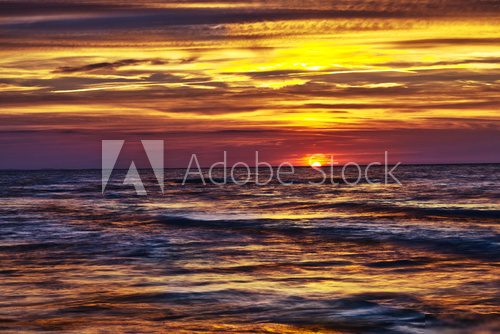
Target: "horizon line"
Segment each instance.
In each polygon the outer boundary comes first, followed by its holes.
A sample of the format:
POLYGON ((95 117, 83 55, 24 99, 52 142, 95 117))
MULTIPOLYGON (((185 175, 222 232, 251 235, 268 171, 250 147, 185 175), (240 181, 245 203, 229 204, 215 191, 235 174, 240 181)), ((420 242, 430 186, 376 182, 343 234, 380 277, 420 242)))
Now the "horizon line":
MULTIPOLYGON (((90 171, 95 170, 102 170, 102 168, 0 168, 0 172, 5 171, 79 171, 86 170, 90 171)), ((500 165, 500 162, 456 162, 454 163, 399 163, 399 166, 432 166, 455 165, 500 165)), ((186 166, 184 167, 164 167, 163 170, 185 169, 189 168, 186 166)), ((318 168, 342 167, 348 164, 339 164, 333 166, 329 165, 325 165, 318 168)), ((307 165, 291 165, 295 168, 312 168, 311 166, 307 165)), ((368 166, 370 163, 358 163, 357 166, 368 166)), ((140 170, 151 169, 150 167, 139 167, 136 169, 140 170)), ((114 168, 111 170, 128 170, 128 168, 114 168)), ((390 163, 386 166, 396 166, 398 163, 390 163)), ((212 166, 200 166, 201 169, 207 169, 212 166)), ((276 168, 281 167, 278 165, 271 165, 272 168, 276 168)), ((236 166, 235 169, 247 168, 245 167, 236 166)), ((223 167, 214 167, 214 169, 223 169, 223 167)), ((256 168, 256 166, 250 166, 249 164, 248 168, 256 168)), ((374 165, 374 167, 378 166, 379 167, 384 166, 383 164, 381 165, 374 165)), ((226 167, 227 170, 233 167, 226 167)), ((290 167, 288 165, 282 167, 290 167)))

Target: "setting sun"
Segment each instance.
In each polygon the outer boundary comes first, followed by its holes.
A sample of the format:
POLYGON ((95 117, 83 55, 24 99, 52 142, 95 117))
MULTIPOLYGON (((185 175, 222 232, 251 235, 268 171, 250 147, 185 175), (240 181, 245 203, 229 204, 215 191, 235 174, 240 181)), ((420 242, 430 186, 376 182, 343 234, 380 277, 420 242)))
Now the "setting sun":
POLYGON ((332 158, 330 155, 321 153, 317 153, 308 156, 305 159, 308 165, 312 167, 321 167, 325 165, 328 165, 330 161, 332 158))

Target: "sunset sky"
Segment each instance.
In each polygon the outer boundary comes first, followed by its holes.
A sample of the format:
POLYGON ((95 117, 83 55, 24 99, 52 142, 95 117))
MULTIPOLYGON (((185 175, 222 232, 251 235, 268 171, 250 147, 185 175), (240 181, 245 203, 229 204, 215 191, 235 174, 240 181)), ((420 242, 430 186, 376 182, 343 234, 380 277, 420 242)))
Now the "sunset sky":
POLYGON ((300 165, 312 154, 333 154, 338 162, 367 162, 383 160, 384 151, 389 151, 392 160, 408 163, 500 162, 499 146, 500 140, 500 4, 497 0, 295 1, 0 1, 0 168, 100 168, 102 139, 125 139, 133 143, 143 139, 165 139, 167 167, 185 167, 192 153, 197 153, 202 166, 221 160, 225 149, 230 161, 251 161, 256 150, 260 151, 262 159, 276 164, 287 161, 300 165))

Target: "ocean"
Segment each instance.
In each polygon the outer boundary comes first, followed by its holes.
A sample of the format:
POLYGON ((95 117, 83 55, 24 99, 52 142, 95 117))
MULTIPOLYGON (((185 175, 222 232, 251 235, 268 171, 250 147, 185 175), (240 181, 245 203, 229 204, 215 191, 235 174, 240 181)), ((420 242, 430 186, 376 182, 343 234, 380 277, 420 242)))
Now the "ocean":
MULTIPOLYGON (((140 171, 149 195, 137 196, 133 187, 120 185, 127 171, 115 171, 105 192, 101 193, 101 170, 0 171, 0 331, 15 333, 50 331, 60 333, 361 333, 493 333, 499 330, 498 269, 500 254, 500 164, 475 165, 410 165, 398 167, 396 174, 401 183, 309 184, 319 177, 313 168, 297 168, 292 184, 286 186, 274 181, 264 186, 228 184, 224 185, 204 184, 195 176, 182 185, 185 169, 166 169, 163 195, 152 173, 140 171)), ((382 180, 382 170, 376 170, 374 179, 382 180)))

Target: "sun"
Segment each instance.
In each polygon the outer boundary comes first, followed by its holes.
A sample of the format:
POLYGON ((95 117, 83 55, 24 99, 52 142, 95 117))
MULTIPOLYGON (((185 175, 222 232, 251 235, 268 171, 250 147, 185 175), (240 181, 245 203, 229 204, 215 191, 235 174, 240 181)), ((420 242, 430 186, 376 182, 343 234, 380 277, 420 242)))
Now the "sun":
POLYGON ((319 168, 325 165, 325 166, 328 165, 329 160, 329 156, 327 154, 321 153, 315 153, 317 154, 312 154, 308 156, 304 157, 305 162, 311 167, 315 168, 319 168))
POLYGON ((322 165, 319 161, 315 161, 313 162, 312 162, 310 166, 313 167, 321 167, 322 165))

